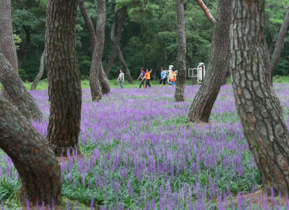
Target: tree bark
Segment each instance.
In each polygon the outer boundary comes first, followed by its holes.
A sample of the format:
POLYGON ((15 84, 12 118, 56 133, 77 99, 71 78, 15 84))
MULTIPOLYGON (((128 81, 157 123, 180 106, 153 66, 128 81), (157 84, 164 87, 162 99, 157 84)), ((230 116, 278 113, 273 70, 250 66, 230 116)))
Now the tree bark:
MULTIPOLYGON (((37 104, 35 100, 30 94, 27 90, 18 74, 15 72, 11 65, 8 61, 3 55, 4 54, 0 53, 0 81, 12 100, 15 102, 15 105, 22 114, 28 119, 32 119, 40 121, 42 121, 43 117, 42 113, 37 104)), ((0 47, 1 49, 1 44, 0 47)))
POLYGON ((42 77, 43 76, 44 68, 45 52, 45 48, 44 50, 41 57, 40 61, 40 65, 39 72, 34 80, 32 85, 31 86, 30 90, 36 90, 38 83, 42 77))
MULTIPOLYGON (((187 54, 186 53, 186 58, 188 62, 189 66, 189 68, 193 68, 193 61, 192 57, 187 54)), ((197 83, 196 79, 197 78, 193 77, 190 79, 192 80, 191 85, 196 85, 197 83)))
POLYGON ((22 62, 27 52, 28 46, 31 40, 30 37, 31 34, 29 30, 23 25, 22 26, 24 30, 26 35, 26 39, 24 43, 21 48, 20 52, 18 56, 18 69, 21 69, 22 62))
POLYGON ((55 156, 43 138, 35 129, 33 125, 13 106, 5 99, 0 96, 0 148, 3 149, 12 160, 21 180, 20 200, 22 205, 26 207, 26 199, 30 200, 30 205, 37 206, 37 198, 41 206, 42 200, 47 205, 52 204, 52 197, 56 206, 61 204, 61 191, 62 183, 60 166, 55 156))
POLYGON ((196 0, 196 1, 198 4, 203 10, 205 14, 209 20, 212 25, 214 25, 214 24, 216 21, 212 15, 211 14, 207 7, 203 2, 202 0, 196 0))
POLYGON ((273 54, 270 64, 270 68, 271 78, 270 77, 271 81, 273 78, 273 74, 278 64, 282 49, 284 41, 285 36, 288 30, 289 22, 289 6, 288 9, 282 25, 279 33, 278 36, 275 48, 273 54))
POLYGON ((188 122, 209 122, 209 118, 215 101, 217 97, 221 87, 226 68, 227 61, 229 48, 229 31, 231 16, 231 0, 219 0, 217 14, 217 20, 214 26, 214 30, 210 55, 208 66, 205 78, 191 106, 188 118, 188 122))
POLYGON ((225 71, 222 81, 222 85, 226 85, 228 79, 231 74, 230 73, 230 55, 228 52, 226 67, 225 66, 225 71))
MULTIPOLYGON (((126 16, 127 8, 126 6, 122 6, 123 10, 122 15, 119 21, 118 28, 117 36, 113 42, 113 47, 109 61, 106 67, 105 72, 106 76, 108 76, 112 66, 114 62, 115 57, 118 45, 121 38, 122 31, 122 27, 126 16)), ((114 31, 113 28, 115 27, 117 19, 117 15, 118 11, 117 9, 115 12, 114 18, 114 22, 112 26, 112 30, 110 31, 114 31)), ((114 38, 114 33, 113 36, 114 38)))
POLYGON ((102 97, 99 81, 100 75, 103 69, 102 62, 102 56, 104 47, 105 37, 105 31, 106 13, 106 9, 105 0, 97 0, 98 18, 97 17, 96 34, 97 43, 94 47, 94 48, 91 65, 90 74, 91 74, 90 81, 91 91, 92 101, 96 101, 94 100, 100 101, 102 97))
POLYGON ((284 197, 289 191, 289 169, 288 165, 289 159, 289 149, 288 145, 289 135, 286 125, 278 107, 279 100, 272 96, 272 90, 265 72, 269 71, 268 66, 264 64, 264 57, 266 53, 264 46, 265 42, 264 38, 265 16, 265 0, 253 0, 249 1, 243 0, 233 0, 232 9, 232 23, 230 31, 231 46, 230 51, 232 56, 230 64, 232 71, 232 83, 237 110, 243 127, 243 131, 262 178, 263 188, 270 196, 271 192, 271 187, 273 187, 274 193, 280 192, 284 197))
POLYGON ((185 100, 184 93, 185 88, 186 84, 186 65, 185 61, 186 57, 186 46, 185 25, 184 4, 184 0, 176 0, 177 21, 177 26, 178 46, 177 64, 178 66, 178 77, 176 81, 175 97, 175 101, 177 102, 181 102, 185 100))
MULTIPOLYGON (((85 23, 87 29, 89 34, 89 38, 92 50, 93 52, 96 42, 96 36, 93 25, 92 21, 88 13, 87 9, 85 5, 85 1, 83 0, 79 0, 79 7, 85 23)), ((100 74, 99 75, 99 79, 101 87, 102 94, 106 94, 110 93, 110 84, 108 78, 107 78, 103 69, 102 67, 100 74)), ((93 79, 95 78, 90 78, 93 79)))
MULTIPOLYGON (((14 41, 13 30, 12 26, 11 7, 11 0, 1 0, 0 3, 0 40, 2 48, 2 52, 5 57, 12 66, 12 67, 17 74, 18 74, 18 63, 17 58, 16 47, 14 41)), ((5 98, 12 104, 15 102, 11 99, 3 86, 2 89, 2 96, 5 98)))
POLYGON ((46 60, 48 84, 48 92, 50 104, 50 111, 47 140, 57 156, 63 155, 67 155, 67 150, 72 151, 72 148, 78 148, 78 139, 80 130, 82 95, 80 80, 80 75, 76 51, 76 19, 78 0, 56 0, 52 1, 48 1, 47 10, 46 32, 45 37, 46 60))
POLYGON ((123 67, 124 71, 126 74, 127 79, 130 84, 133 84, 133 81, 131 76, 130 71, 126 64, 125 60, 124 60, 122 52, 118 44, 117 49, 117 53, 119 57, 121 63, 123 67))

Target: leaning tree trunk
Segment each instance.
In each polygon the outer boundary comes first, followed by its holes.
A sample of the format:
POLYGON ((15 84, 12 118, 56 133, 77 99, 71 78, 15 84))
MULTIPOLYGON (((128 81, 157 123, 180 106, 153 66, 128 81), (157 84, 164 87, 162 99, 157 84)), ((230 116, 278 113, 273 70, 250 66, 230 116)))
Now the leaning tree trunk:
POLYGON ((271 78, 269 79, 273 80, 273 74, 278 64, 282 49, 282 48, 284 41, 285 36, 288 30, 289 24, 289 6, 288 9, 282 25, 280 30, 274 51, 270 64, 270 70, 271 78))
MULTIPOLYGON (((28 119, 32 119, 40 121, 42 121, 43 117, 42 113, 37 104, 35 100, 27 90, 18 74, 15 72, 11 65, 8 61, 3 55, 4 54, 0 53, 0 81, 7 92, 11 98, 15 103, 15 105, 22 114, 28 119)), ((1 44, 0 47, 1 49, 1 44)))
POLYGON ((272 96, 272 89, 269 83, 266 73, 269 65, 265 65, 263 60, 265 55, 264 44, 265 10, 264 12, 265 0, 233 0, 232 9, 232 23, 230 31, 231 47, 230 46, 231 55, 232 83, 237 110, 243 127, 243 131, 262 178, 263 189, 270 195, 272 186, 274 190, 274 193, 281 192, 283 196, 289 193, 289 154, 289 149, 288 145, 289 135, 286 125, 278 107, 279 100, 272 96))
POLYGON ((22 62, 27 52, 28 46, 31 40, 30 37, 30 32, 24 25, 22 26, 24 30, 26 35, 26 39, 23 45, 22 46, 20 51, 18 55, 18 69, 21 69, 22 62))
POLYGON ((178 46, 177 64, 178 68, 178 76, 176 82, 175 97, 175 101, 177 102, 181 102, 185 100, 184 95, 185 88, 186 84, 186 66, 185 62, 186 56, 186 46, 185 25, 184 4, 184 0, 176 0, 177 21, 177 26, 178 46))
MULTIPOLYGON (((193 65, 193 61, 192 57, 187 54, 186 53, 186 58, 188 62, 189 66, 189 68, 194 68, 193 65)), ((192 77, 191 80, 191 85, 196 85, 197 83, 197 81, 195 77, 192 77)))
POLYGON ((92 101, 96 101, 94 100, 100 101, 102 97, 102 94, 101 94, 99 81, 100 75, 103 69, 102 62, 102 56, 104 47, 105 37, 105 31, 106 13, 106 9, 105 0, 97 0, 97 5, 98 15, 96 29, 96 38, 97 42, 95 46, 94 47, 91 65, 90 74, 91 74, 90 79, 90 86, 92 86, 95 88, 91 88, 91 91, 92 101))
POLYGON ((40 65, 39 72, 33 82, 33 84, 32 84, 30 89, 33 90, 35 90, 37 87, 38 83, 42 77, 43 76, 44 68, 45 51, 45 50, 44 48, 44 50, 41 57, 40 61, 40 65))
MULTIPOLYGON (((105 72, 106 76, 108 76, 114 62, 115 57, 118 45, 121 38, 122 31, 122 27, 126 16, 127 8, 126 6, 123 6, 123 10, 121 18, 120 18, 118 26, 118 30, 116 38, 113 42, 113 47, 109 61, 106 67, 105 72)), ((114 18, 114 22, 112 26, 112 30, 110 30, 114 32, 114 30, 117 20, 117 16, 118 10, 116 10, 115 13, 114 18)), ((110 36, 113 36, 114 38, 114 34, 110 36)))
POLYGON ((196 0, 196 1, 198 4, 203 10, 205 14, 209 20, 212 25, 214 25, 216 21, 212 15, 211 14, 207 7, 203 2, 202 0, 196 0))
MULTIPOLYGON (((2 52, 5 57, 12 66, 15 72, 18 73, 18 64, 17 57, 16 48, 14 40, 12 24, 11 9, 11 0, 1 0, 0 3, 0 42, 2 46, 2 52)), ((15 103, 6 91, 3 85, 2 90, 2 94, 11 104, 15 103)))
POLYGON ((214 28, 212 43, 209 62, 205 78, 198 92, 195 97, 193 102, 191 106, 188 118, 188 122, 208 122, 215 101, 217 97, 221 87, 223 78, 226 68, 229 46, 229 31, 231 15, 231 0, 219 0, 217 14, 216 22, 214 28))
POLYGON ((26 207, 26 199, 28 199, 30 204, 34 206, 37 205, 37 200, 41 206, 42 201, 47 205, 51 205, 53 197, 54 205, 61 205, 61 193, 62 183, 60 166, 55 156, 43 138, 35 129, 27 119, 5 99, 0 96, 0 148, 3 149, 12 160, 16 169, 18 171, 21 182, 20 200, 22 205, 26 207))
POLYGON ((80 80, 80 74, 78 66, 78 62, 76 52, 76 19, 78 0, 49 0, 47 7, 47 15, 45 41, 47 74, 48 82, 48 90, 50 105, 50 111, 47 140, 53 149, 56 155, 60 156, 62 152, 65 156, 68 150, 72 151, 72 148, 78 148, 78 141, 80 129, 81 113, 81 100, 82 94, 80 80))
MULTIPOLYGON (((87 9, 85 5, 85 1, 83 0, 79 0, 79 7, 85 23, 87 29, 89 34, 89 38, 92 50, 93 52, 96 41, 96 37, 92 21, 88 13, 87 9)), ((102 94, 106 94, 110 93, 110 84, 108 78, 107 78, 103 69, 104 68, 101 68, 101 72, 99 74, 99 78, 102 94)))
POLYGON ((121 63, 124 69, 124 71, 126 74, 127 79, 130 84, 133 84, 133 81, 131 76, 130 71, 126 64, 125 60, 124 60, 122 52, 118 44, 117 49, 117 53, 119 57, 121 63))

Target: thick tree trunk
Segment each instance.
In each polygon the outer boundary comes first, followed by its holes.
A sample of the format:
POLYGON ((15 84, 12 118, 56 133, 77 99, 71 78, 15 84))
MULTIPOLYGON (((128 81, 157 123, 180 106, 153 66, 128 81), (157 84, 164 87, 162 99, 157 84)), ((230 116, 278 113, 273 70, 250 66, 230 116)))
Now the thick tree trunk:
POLYGON ((289 148, 287 143, 289 139, 289 134, 282 115, 279 110, 278 105, 279 101, 272 94, 272 89, 269 83, 266 74, 268 67, 263 61, 266 53, 264 49, 264 45, 265 41, 263 36, 265 24, 265 0, 253 0, 249 1, 241 0, 233 0, 232 11, 233 20, 230 31, 231 46, 230 49, 232 56, 230 65, 232 70, 232 84, 238 113, 243 127, 243 131, 262 178, 263 188, 269 195, 273 186, 274 193, 281 192, 283 196, 289 193, 289 168, 288 164, 289 160, 289 148))
POLYGON ((196 1, 198 4, 203 10, 205 14, 211 23, 213 26, 216 21, 212 15, 211 14, 207 7, 203 2, 202 0, 196 0, 196 1))
POLYGON ((124 60, 122 52, 118 44, 117 49, 117 53, 119 57, 121 63, 123 67, 124 71, 126 75, 125 75, 127 79, 130 84, 133 84, 133 81, 131 76, 130 71, 126 64, 125 60, 124 60))
POLYGON ((52 1, 48 1, 47 10, 46 32, 45 37, 46 60, 48 84, 48 90, 50 105, 50 111, 47 140, 57 156, 61 156, 61 152, 66 155, 68 149, 78 148, 78 139, 80 130, 81 112, 81 98, 82 94, 80 80, 80 74, 78 66, 78 62, 76 52, 76 27, 75 29, 78 0, 56 0, 52 1))
POLYGON ((20 200, 22 205, 26 207, 26 199, 30 200, 30 205, 36 206, 37 202, 37 198, 40 205, 42 204, 42 200, 47 205, 51 205, 53 197, 55 205, 61 205, 61 191, 62 183, 60 166, 55 156, 43 138, 23 115, 19 111, 9 104, 7 100, 0 96, 0 148, 3 149, 12 160, 21 180, 21 187, 20 200))
POLYGON ((18 55, 18 69, 20 69, 22 64, 22 62, 27 52, 28 46, 31 40, 30 38, 30 34, 31 34, 29 30, 23 25, 24 26, 22 26, 24 30, 26 35, 26 39, 23 45, 22 46, 20 51, 18 55))
MULTIPOLYGON (((79 7, 85 23, 87 29, 89 34, 89 38, 92 50, 93 52, 96 42, 96 36, 93 25, 92 21, 88 13, 87 9, 85 5, 85 1, 83 0, 79 0, 79 7)), ((103 94, 107 94, 110 93, 110 84, 108 78, 107 78, 103 69, 102 67, 100 74, 99 75, 99 79, 101 87, 101 90, 103 94)), ((90 78, 93 79, 95 78, 90 78)))
MULTIPOLYGON (((35 100, 30 94, 27 90, 18 74, 15 72, 11 65, 8 61, 3 55, 4 54, 0 53, 0 81, 7 92, 11 98, 15 103, 15 105, 22 114, 28 119, 32 119, 36 120, 41 121, 43 117, 42 113, 37 104, 35 100)), ((1 49, 1 44, 0 47, 1 49)))
MULTIPOLYGON (((2 47, 2 52, 5 57, 12 66, 12 67, 17 74, 18 72, 18 63, 17 58, 16 47, 14 41, 13 30, 12 26, 11 7, 11 0, 1 0, 0 3, 0 40, 2 47)), ((2 88, 2 96, 8 100, 9 102, 13 104, 14 102, 9 96, 9 95, 5 90, 4 85, 2 88)))
POLYGON ((227 81, 231 74, 230 73, 230 54, 228 53, 226 66, 225 68, 225 72, 223 76, 222 83, 222 85, 226 85, 227 81))
POLYGON ((44 68, 45 51, 45 50, 44 48, 44 50, 41 57, 40 61, 40 65, 39 72, 33 82, 33 84, 32 84, 30 89, 32 90, 36 90, 38 83, 42 77, 43 76, 44 68))
POLYGON ((221 87, 226 68, 228 54, 229 48, 229 31, 231 16, 231 0, 219 0, 217 14, 216 22, 214 28, 212 43, 209 62, 205 78, 191 106, 188 118, 188 122, 209 122, 209 118, 215 101, 217 97, 221 87))
POLYGON ((178 76, 176 82, 175 97, 175 101, 177 102, 181 102, 185 100, 184 96, 184 92, 186 84, 186 66, 185 62, 186 56, 186 46, 185 25, 184 4, 184 0, 176 0, 177 21, 177 25, 178 45, 177 66, 178 68, 178 76))
POLYGON ((98 14, 96 29, 96 36, 97 43, 94 47, 94 48, 91 65, 90 74, 91 74, 90 79, 92 101, 96 101, 94 100, 100 101, 102 97, 99 81, 100 75, 103 69, 102 62, 102 56, 104 47, 105 37, 105 31, 106 13, 106 9, 105 0, 97 0, 97 4, 98 14))
MULTIPOLYGON (((126 16, 127 11, 127 7, 125 6, 123 6, 123 10, 122 15, 119 21, 118 28, 118 30, 116 38, 113 42, 113 47, 109 61, 106 67, 105 72, 106 76, 108 76, 112 66, 114 62, 115 57, 118 45, 121 38, 122 31, 122 27, 126 16)), ((117 19, 117 15, 118 11, 117 9, 115 12, 114 21, 114 22, 112 26, 112 31, 114 31, 113 28, 115 27, 117 19)), ((114 33, 113 36, 114 38, 114 33)))
POLYGON ((271 81, 273 78, 273 74, 278 64, 282 49, 284 41, 285 35, 286 35, 288 31, 289 21, 289 6, 288 9, 282 25, 279 33, 278 36, 275 48, 273 54, 270 64, 271 81))

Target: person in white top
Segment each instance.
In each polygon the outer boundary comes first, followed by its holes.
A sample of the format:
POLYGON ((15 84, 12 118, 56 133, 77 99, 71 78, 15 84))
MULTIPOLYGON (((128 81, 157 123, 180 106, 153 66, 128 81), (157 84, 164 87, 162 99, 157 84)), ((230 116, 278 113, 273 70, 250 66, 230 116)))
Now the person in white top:
POLYGON ((123 69, 120 69, 120 73, 118 79, 116 80, 120 82, 120 84, 121 88, 125 88, 123 87, 124 79, 124 74, 122 70, 123 69))

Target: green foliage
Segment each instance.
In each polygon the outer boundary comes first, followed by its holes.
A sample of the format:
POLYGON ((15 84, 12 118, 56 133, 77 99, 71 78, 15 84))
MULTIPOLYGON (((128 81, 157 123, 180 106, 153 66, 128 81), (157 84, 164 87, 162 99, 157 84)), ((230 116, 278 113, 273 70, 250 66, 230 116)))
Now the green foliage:
POLYGON ((15 46, 16 44, 16 49, 19 50, 20 48, 19 44, 23 41, 21 39, 18 35, 14 34, 13 33, 14 38, 15 46))

